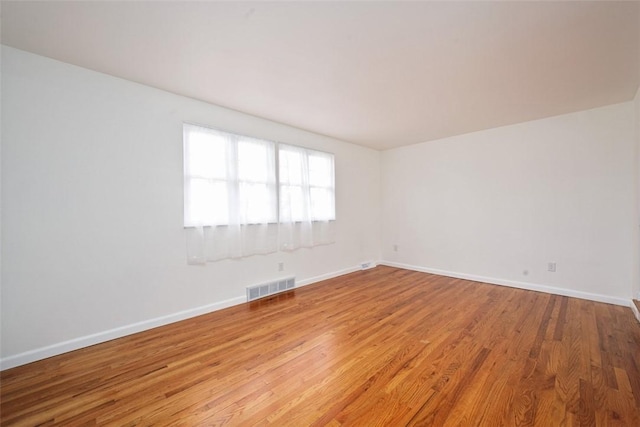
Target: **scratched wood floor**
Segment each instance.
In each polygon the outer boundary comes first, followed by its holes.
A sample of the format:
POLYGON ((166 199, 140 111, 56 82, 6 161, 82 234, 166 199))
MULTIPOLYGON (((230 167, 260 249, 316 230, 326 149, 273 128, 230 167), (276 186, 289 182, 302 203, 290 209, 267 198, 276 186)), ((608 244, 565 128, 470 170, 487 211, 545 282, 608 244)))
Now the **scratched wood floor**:
POLYGON ((385 267, 378 267, 305 287, 261 302, 246 304, 5 371, 1 375, 1 425, 115 425, 158 425, 395 426, 517 426, 524 425, 554 426, 601 425, 640 426, 640 327, 629 308, 385 267))

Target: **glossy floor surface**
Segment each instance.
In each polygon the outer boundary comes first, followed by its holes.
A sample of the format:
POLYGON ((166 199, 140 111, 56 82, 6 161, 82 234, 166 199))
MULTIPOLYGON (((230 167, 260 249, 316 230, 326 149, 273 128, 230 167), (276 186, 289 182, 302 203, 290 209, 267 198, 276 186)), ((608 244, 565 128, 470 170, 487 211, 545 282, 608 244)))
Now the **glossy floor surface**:
POLYGON ((640 326, 629 308, 385 267, 377 267, 304 287, 270 299, 231 308, 9 370, 1 373, 1 425, 154 425, 399 426, 520 426, 529 425, 552 426, 603 425, 640 426, 640 326))

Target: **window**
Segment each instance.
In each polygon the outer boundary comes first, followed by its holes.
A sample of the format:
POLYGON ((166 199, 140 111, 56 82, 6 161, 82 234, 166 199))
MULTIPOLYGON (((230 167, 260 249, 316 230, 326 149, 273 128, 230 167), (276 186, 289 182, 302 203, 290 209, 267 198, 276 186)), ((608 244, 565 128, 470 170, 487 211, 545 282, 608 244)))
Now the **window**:
POLYGON ((184 123, 184 225, 187 229, 187 254, 189 263, 200 264, 208 261, 274 252, 278 249, 289 250, 333 242, 333 222, 335 215, 334 155, 327 153, 243 136, 184 123), (276 165, 276 148, 278 153, 279 168, 276 165))
POLYGON ((319 221, 335 220, 334 156, 331 154, 289 145, 279 144, 279 179, 280 201, 280 222, 319 221))
POLYGON ((184 124, 184 179, 185 187, 184 226, 216 226, 221 225, 277 223, 277 203, 275 169, 275 143, 228 133, 193 125, 184 124))

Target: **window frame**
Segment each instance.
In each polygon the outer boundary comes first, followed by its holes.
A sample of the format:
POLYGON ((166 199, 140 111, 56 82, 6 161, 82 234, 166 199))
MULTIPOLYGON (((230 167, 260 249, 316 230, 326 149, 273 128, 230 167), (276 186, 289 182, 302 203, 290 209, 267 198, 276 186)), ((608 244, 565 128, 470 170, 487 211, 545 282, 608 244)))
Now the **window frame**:
POLYGON ((183 122, 183 228, 206 227, 228 227, 231 225, 228 216, 225 224, 205 223, 201 224, 188 217, 187 212, 188 197, 187 190, 187 180, 201 180, 214 181, 224 183, 228 186, 235 185, 239 189, 242 183, 250 185, 261 184, 273 187, 273 202, 274 206, 270 209, 272 213, 271 217, 265 222, 252 222, 248 221, 240 224, 242 226, 259 226, 265 224, 273 225, 278 223, 278 203, 279 199, 277 170, 273 171, 267 171, 267 177, 266 181, 259 181, 247 179, 241 179, 239 175, 239 168, 240 161, 239 146, 243 139, 255 141, 264 143, 271 152, 274 167, 277 169, 277 149, 278 143, 267 139, 238 134, 217 128, 189 122, 183 122), (188 127, 195 128, 199 128, 212 133, 219 133, 232 140, 231 143, 235 146, 233 155, 235 162, 236 173, 234 178, 230 179, 227 172, 227 178, 208 178, 201 176, 191 175, 187 175, 188 165, 189 159, 187 155, 187 142, 186 135, 188 127), (269 175, 273 178, 271 183, 269 179, 269 175))
MULTIPOLYGON (((315 153, 330 157, 331 161, 331 175, 330 179, 331 185, 327 186, 312 185, 309 178, 308 188, 311 193, 311 189, 315 189, 329 190, 333 200, 332 207, 332 215, 328 218, 314 219, 313 211, 309 214, 311 222, 328 222, 337 220, 335 198, 336 194, 335 183, 335 154, 328 152, 309 148, 292 144, 278 143, 278 172, 277 176, 278 194, 278 217, 280 222, 282 219, 280 214, 281 206, 281 199, 280 195, 283 184, 280 175, 281 171, 280 166, 280 152, 283 146, 286 147, 291 147, 295 150, 302 151, 307 158, 307 167, 309 164, 309 158, 315 153)), ((304 184, 302 181, 299 185, 286 184, 284 186, 300 188, 304 190, 304 184)), ((291 219, 290 222, 298 224, 306 221, 302 219, 291 219)))
MULTIPOLYGON (((183 228, 208 227, 230 227, 229 221, 225 224, 201 224, 187 221, 187 179, 204 180, 228 183, 230 179, 218 178, 210 178, 194 176, 187 176, 187 166, 186 127, 202 128, 208 131, 221 133, 233 138, 237 152, 239 143, 242 138, 263 142, 271 146, 273 152, 275 173, 274 177, 275 195, 275 217, 270 219, 265 223, 253 222, 241 223, 242 226, 276 225, 281 223, 281 189, 283 185, 280 179, 280 151, 282 146, 289 147, 304 151, 308 159, 315 152, 331 158, 331 186, 308 185, 310 189, 330 190, 330 194, 333 200, 330 218, 326 219, 311 219, 311 222, 335 222, 337 217, 336 200, 335 169, 335 157, 334 153, 309 148, 292 144, 278 142, 262 138, 239 134, 214 127, 190 122, 183 122, 183 228)), ((264 182, 244 180, 238 178, 235 183, 239 186, 241 182, 251 184, 260 184, 264 182)), ((304 222, 304 219, 289 221, 298 224, 304 222)), ((236 168, 240 160, 236 153, 236 168)), ((303 184, 292 186, 295 187, 304 188, 303 184)), ((270 185, 268 179, 264 185, 270 185)))

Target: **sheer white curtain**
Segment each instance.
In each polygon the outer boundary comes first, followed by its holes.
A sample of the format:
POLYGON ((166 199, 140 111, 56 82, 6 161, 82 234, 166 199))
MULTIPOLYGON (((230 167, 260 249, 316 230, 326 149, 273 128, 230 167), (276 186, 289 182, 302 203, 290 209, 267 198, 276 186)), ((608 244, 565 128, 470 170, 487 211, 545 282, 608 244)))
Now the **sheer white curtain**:
POLYGON ((184 124, 184 224, 187 229, 187 255, 189 263, 198 264, 226 258, 235 258, 277 251, 278 228, 277 221, 277 200, 275 143, 193 125, 184 124))
POLYGON ((334 242, 335 212, 335 192, 334 159, 332 154, 279 143, 279 245, 281 250, 291 251, 301 247, 311 247, 334 242))

